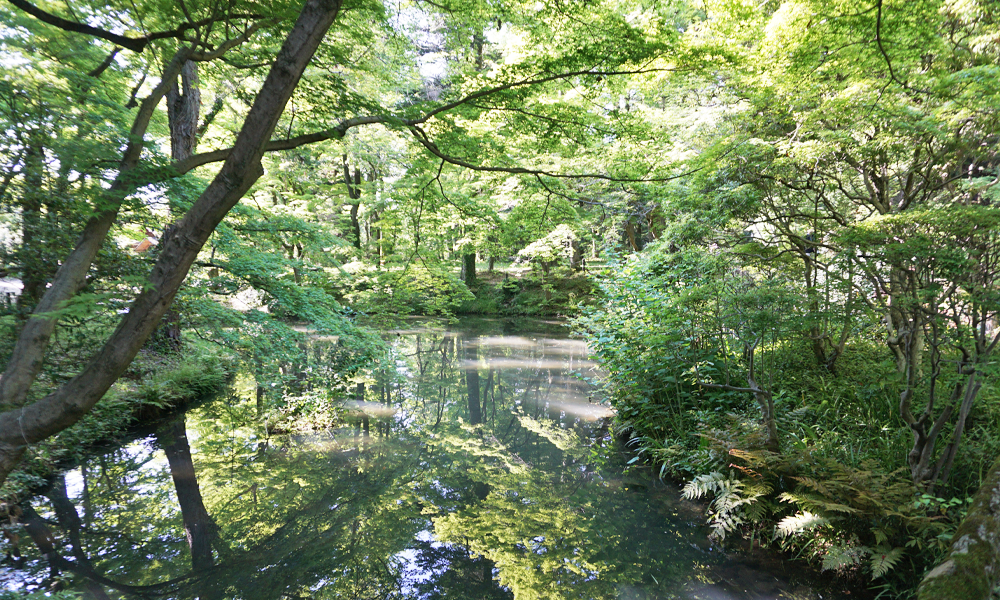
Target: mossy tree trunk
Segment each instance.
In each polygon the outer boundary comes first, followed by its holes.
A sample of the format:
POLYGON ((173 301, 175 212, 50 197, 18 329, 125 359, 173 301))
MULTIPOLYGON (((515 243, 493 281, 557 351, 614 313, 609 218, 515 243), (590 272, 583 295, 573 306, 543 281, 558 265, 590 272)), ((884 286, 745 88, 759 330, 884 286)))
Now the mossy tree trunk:
POLYGON ((918 589, 918 600, 988 600, 1000 577, 1000 459, 993 466, 986 480, 974 497, 973 502, 965 518, 954 535, 951 552, 942 563, 926 574, 918 589))

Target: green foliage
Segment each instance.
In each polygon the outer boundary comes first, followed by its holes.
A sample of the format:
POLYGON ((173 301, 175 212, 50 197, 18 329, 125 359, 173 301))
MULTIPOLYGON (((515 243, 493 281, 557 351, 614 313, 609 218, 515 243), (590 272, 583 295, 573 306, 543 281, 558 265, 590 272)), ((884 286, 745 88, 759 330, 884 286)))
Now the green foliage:
POLYGON ((577 241, 577 237, 570 227, 565 224, 561 224, 543 237, 529 244, 518 252, 519 259, 530 264, 534 268, 539 268, 547 275, 551 269, 561 261, 569 262, 573 251, 573 243, 577 241))
POLYGON ((41 592, 21 593, 8 590, 0 591, 0 600, 79 600, 84 597, 83 594, 76 592, 58 591, 52 592, 41 592))
POLYGON ((436 266, 428 267, 421 264, 413 264, 401 270, 385 271, 366 269, 355 272, 348 288, 339 291, 353 307, 378 322, 413 314, 449 316, 455 313, 463 304, 476 298, 452 271, 436 266))
POLYGON ((71 427, 39 444, 32 446, 16 477, 12 477, 0 491, 0 497, 7 498, 20 496, 57 470, 82 459, 96 445, 118 439, 137 423, 216 392, 223 388, 233 375, 237 367, 235 356, 203 342, 190 342, 179 353, 164 355, 149 351, 142 352, 126 374, 87 415, 71 427))
MULTIPOLYGON (((1000 219, 996 133, 1000 128, 997 13, 988 2, 886 2, 860 12, 851 2, 582 3, 449 1, 394 7, 367 1, 343 11, 279 121, 280 137, 329 139, 266 158, 264 176, 215 231, 173 306, 184 332, 232 350, 252 374, 258 397, 285 422, 310 412, 336 418, 329 397, 314 391, 320 381, 342 392, 385 346, 356 322, 388 323, 410 314, 563 314, 578 311, 593 289, 579 262, 586 248, 611 260, 597 280, 602 305, 587 311, 576 323, 609 374, 604 386, 621 433, 664 474, 691 479, 690 496, 713 494, 712 519, 719 536, 776 521, 778 539, 839 571, 862 570, 883 579, 909 558, 916 569, 941 552, 968 496, 1000 447, 995 325, 1000 315, 1000 219), (529 272, 466 286, 457 266, 516 259, 529 272), (435 76, 426 75, 429 53, 442 57, 435 76)), ((116 52, 99 71, 111 44, 57 29, 7 5, 2 10, 5 70, 0 78, 0 214, 0 267, 26 284, 21 299, 0 309, 0 356, 13 352, 14 335, 91 216, 124 198, 111 235, 77 295, 44 316, 61 322, 29 402, 72 379, 148 281, 149 254, 129 251, 135 241, 181 218, 204 186, 207 168, 175 178, 164 153, 172 129, 158 107, 145 141, 143 161, 120 190, 108 192, 136 98, 145 94, 177 39, 157 36, 146 51, 116 52)), ((228 148, 298 3, 273 1, 253 9, 261 29, 224 60, 204 63, 199 86, 214 108, 199 130, 201 152, 228 148)), ((100 404, 86 440, 113 433, 101 427, 133 402, 159 409, 208 389, 229 366, 206 359, 200 371, 184 366, 152 376, 100 404)), ((44 5, 58 14, 126 32, 165 31, 217 11, 215 7, 140 1, 124 8, 84 2, 44 5)), ((207 49, 223 45, 229 26, 190 31, 207 49)), ((575 577, 594 566, 576 564, 575 577)))
MULTIPOLYGON (((607 396, 616 409, 616 427, 639 455, 648 457, 664 475, 684 477, 686 497, 709 497, 708 517, 717 538, 743 531, 759 538, 773 538, 776 544, 842 573, 861 572, 890 586, 912 586, 912 565, 930 564, 947 549, 951 534, 964 513, 960 492, 955 500, 914 499, 916 490, 903 467, 910 442, 898 416, 898 379, 887 351, 870 338, 859 338, 846 346, 833 373, 817 362, 808 339, 809 295, 804 295, 797 311, 794 295, 775 278, 762 285, 728 284, 732 271, 717 268, 725 263, 704 252, 668 253, 657 247, 620 265, 601 280, 602 305, 575 321, 608 371, 607 396), (745 356, 720 344, 719 339, 732 334, 736 344, 761 331, 785 331, 784 338, 766 336, 755 352, 772 384, 777 423, 783 441, 781 454, 764 451, 753 398, 749 393, 700 387, 699 381, 724 383, 746 373, 745 356)), ((877 332, 859 324, 859 336, 877 332)))
POLYGON ((787 537, 800 534, 804 532, 829 523, 828 519, 813 513, 807 511, 803 512, 799 512, 794 515, 787 516, 779 521, 776 526, 776 536, 783 537, 787 537))
POLYGON ((704 475, 699 475, 685 485, 681 494, 688 499, 696 499, 710 494, 714 497, 710 504, 709 513, 709 523, 713 530, 713 535, 723 541, 727 534, 737 530, 745 523, 759 521, 762 515, 755 503, 772 491, 768 484, 748 485, 745 481, 735 478, 732 474, 728 477, 718 472, 712 472, 704 475))

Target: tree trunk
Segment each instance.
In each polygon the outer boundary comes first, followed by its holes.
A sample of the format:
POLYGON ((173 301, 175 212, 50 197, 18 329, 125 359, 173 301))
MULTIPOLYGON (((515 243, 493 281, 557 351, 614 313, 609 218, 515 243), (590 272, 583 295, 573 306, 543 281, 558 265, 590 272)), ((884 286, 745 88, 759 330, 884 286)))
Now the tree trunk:
POLYGON ((359 214, 360 202, 350 204, 350 216, 353 235, 353 245, 360 250, 362 246, 361 229, 359 219, 359 214))
MULTIPOLYGON (((28 444, 38 442, 74 424, 87 413, 122 374, 166 312, 207 238, 262 174, 261 158, 275 127, 302 74, 339 11, 341 0, 308 0, 289 33, 265 81, 222 168, 189 211, 176 225, 167 229, 160 244, 160 252, 146 285, 102 348, 78 375, 41 400, 0 414, 0 483, 13 470, 28 444)), ((30 319, 23 329, 0 385, 0 405, 7 407, 22 405, 28 389, 40 370, 41 360, 55 326, 55 319, 30 319)), ((80 290, 93 259, 114 221, 118 206, 89 222, 77 248, 63 264, 36 310, 50 310, 80 290)), ((125 166, 134 158, 133 166, 138 163, 145 125, 126 151, 125 166)), ((120 177, 119 192, 127 185, 120 177)), ((181 66, 187 57, 180 53, 181 66)))
POLYGON ((191 554, 192 567, 194 571, 207 570, 213 566, 212 542, 216 532, 216 526, 204 505, 196 475, 186 431, 185 419, 183 415, 156 433, 157 440, 167 457, 171 475, 177 495, 186 534, 191 554))
POLYGON ((634 252, 638 252, 642 250, 641 237, 641 227, 629 220, 625 225, 625 231, 626 239, 629 245, 634 252))
POLYGON ((478 355, 475 346, 467 342, 464 349, 466 378, 468 401, 468 406, 470 417, 470 423, 474 425, 482 422, 482 415, 480 397, 480 387, 478 369, 478 355))
MULTIPOLYGON (((175 79, 166 94, 166 101, 171 144, 171 153, 173 161, 180 161, 193 155, 197 146, 201 99, 200 94, 197 63, 189 60, 184 63, 179 75, 180 83, 175 79)), ((181 319, 178 311, 170 309, 163 317, 159 326, 150 340, 153 346, 163 349, 178 350, 181 345, 181 319)), ((175 206, 171 206, 171 213, 176 215, 179 209, 175 206)))
POLYGON ((47 278, 43 264, 45 254, 39 255, 37 249, 41 226, 42 202, 43 195, 44 147, 33 138, 31 144, 24 152, 24 181, 25 187, 21 201, 21 249, 19 253, 20 272, 23 288, 17 304, 26 316, 27 312, 37 305, 44 292, 47 278))
POLYGON ((462 278, 468 288, 472 288, 477 284, 476 261, 476 254, 475 252, 463 255, 462 278))
MULTIPOLYGON (((53 485, 46 494, 50 500, 58 522, 63 531, 68 535, 72 545, 72 552, 77 564, 87 571, 93 571, 93 567, 83 545, 82 538, 83 524, 75 507, 69 499, 66 492, 65 478, 61 477, 53 485)), ((84 597, 99 600, 106 600, 108 597, 102 585, 96 581, 85 576, 84 583, 87 593, 84 597)))
POLYGON ((582 244, 579 240, 573 240, 571 243, 571 249, 572 251, 570 261, 571 268, 575 271, 579 271, 583 269, 584 263, 584 256, 582 244))
POLYGON ((765 447, 768 451, 775 453, 780 453, 780 442, 776 422, 773 398, 771 392, 758 386, 752 375, 747 378, 755 398, 760 406, 762 411, 763 422, 767 435, 765 447))
POLYGON ((918 600, 988 600, 994 588, 1000 580, 1000 459, 993 466, 984 483, 976 494, 965 518, 953 536, 952 551, 942 563, 926 574, 918 588, 918 600))
POLYGON ((197 145, 198 124, 200 116, 201 100, 197 64, 190 60, 185 62, 180 72, 180 84, 175 80, 166 94, 166 101, 171 143, 171 153, 174 161, 182 160, 193 155, 197 145))
POLYGON ((55 539, 47 525, 30 505, 23 505, 22 523, 26 531, 34 542, 40 553, 46 557, 49 566, 51 579, 59 576, 61 572, 59 567, 60 563, 58 551, 55 546, 55 539))
POLYGON ((353 243, 356 248, 360 250, 362 246, 361 241, 361 229, 359 219, 360 200, 362 192, 361 184, 362 180, 362 174, 360 169, 356 167, 352 175, 348 160, 348 155, 344 153, 343 157, 344 181, 348 191, 349 199, 357 201, 350 204, 350 215, 351 225, 354 236, 353 243))

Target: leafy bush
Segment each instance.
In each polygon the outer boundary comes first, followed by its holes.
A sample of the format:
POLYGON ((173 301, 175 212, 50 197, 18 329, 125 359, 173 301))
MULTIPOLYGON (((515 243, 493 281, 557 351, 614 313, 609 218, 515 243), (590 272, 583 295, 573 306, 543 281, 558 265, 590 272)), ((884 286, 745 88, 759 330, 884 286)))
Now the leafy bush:
MULTIPOLYGON (((984 387, 982 408, 973 413, 966 439, 971 449, 960 454, 952 481, 930 493, 915 486, 905 465, 912 437, 899 415, 900 380, 893 360, 880 337, 879 323, 872 315, 859 314, 834 370, 817 360, 808 331, 782 321, 797 312, 794 288, 778 293, 779 320, 765 315, 769 301, 752 304, 750 298, 776 283, 725 292, 710 280, 735 276, 706 251, 678 252, 655 248, 615 265, 598 280, 601 304, 574 321, 607 371, 604 393, 616 412, 614 429, 638 455, 659 468, 660 475, 684 479, 687 498, 709 498, 708 521, 719 539, 739 532, 770 541, 827 569, 873 580, 893 594, 913 587, 916 578, 945 551, 972 495, 1000 446, 996 390, 984 387), (747 338, 759 330, 770 332, 751 346, 760 384, 771 396, 781 451, 767 451, 760 408, 748 390, 747 338)), ((742 267, 734 275, 747 281, 754 273, 742 267)))
POLYGON ((350 283, 337 292, 357 310, 368 315, 375 321, 383 321, 411 314, 448 316, 454 313, 466 302, 472 301, 476 298, 455 274, 443 268, 429 268, 421 264, 410 264, 401 269, 383 270, 359 268, 350 283))
POLYGON ((577 236, 570 227, 561 223, 545 236, 529 244, 518 252, 518 262, 524 262, 530 264, 533 269, 539 269, 547 276, 553 268, 561 263, 568 266, 573 253, 573 245, 577 240, 577 236))

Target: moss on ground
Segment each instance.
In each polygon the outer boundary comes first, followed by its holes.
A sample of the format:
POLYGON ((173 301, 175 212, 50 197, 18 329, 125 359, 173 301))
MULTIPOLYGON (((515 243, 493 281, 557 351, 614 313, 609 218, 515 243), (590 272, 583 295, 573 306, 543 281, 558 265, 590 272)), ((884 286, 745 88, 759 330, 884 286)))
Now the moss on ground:
POLYGON ((138 425, 150 422, 187 403, 219 390, 227 383, 235 371, 237 359, 219 348, 203 342, 189 342, 179 352, 161 353, 144 349, 121 378, 92 410, 73 426, 46 440, 30 447, 19 467, 0 488, 0 503, 16 501, 44 482, 53 473, 82 459, 87 451, 100 444, 113 442, 138 425))

